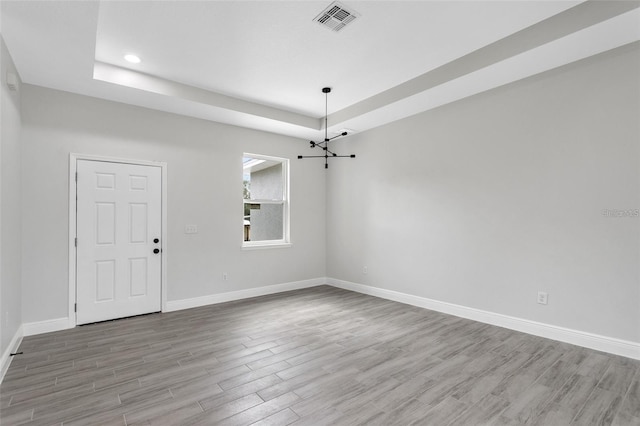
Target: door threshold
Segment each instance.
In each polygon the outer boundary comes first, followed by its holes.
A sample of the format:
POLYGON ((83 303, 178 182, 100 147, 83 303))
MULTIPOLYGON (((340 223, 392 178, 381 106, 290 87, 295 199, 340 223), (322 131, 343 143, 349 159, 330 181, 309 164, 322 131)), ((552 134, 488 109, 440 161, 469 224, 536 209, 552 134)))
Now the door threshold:
POLYGON ((99 324, 118 321, 126 319, 129 319, 139 317, 147 316, 157 314, 162 312, 160 311, 155 311, 157 312, 152 312, 141 314, 135 315, 119 318, 111 319, 83 324, 77 326, 81 327, 89 325, 99 324))

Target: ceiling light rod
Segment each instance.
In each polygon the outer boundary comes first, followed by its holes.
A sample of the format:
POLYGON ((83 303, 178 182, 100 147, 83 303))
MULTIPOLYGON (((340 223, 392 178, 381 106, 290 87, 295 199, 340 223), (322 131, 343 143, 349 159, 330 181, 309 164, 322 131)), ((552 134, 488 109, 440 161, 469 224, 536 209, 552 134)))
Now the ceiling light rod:
POLYGON ((310 158, 325 158, 325 169, 329 168, 328 167, 328 158, 354 158, 357 156, 355 154, 347 155, 338 155, 330 150, 329 149, 328 143, 332 140, 342 136, 346 136, 348 134, 346 131, 331 138, 328 138, 328 95, 331 91, 331 88, 327 87, 323 87, 322 91, 325 95, 325 136, 324 141, 318 142, 310 141, 310 148, 321 148, 325 151, 324 155, 319 155, 305 156, 299 155, 297 159, 310 158))

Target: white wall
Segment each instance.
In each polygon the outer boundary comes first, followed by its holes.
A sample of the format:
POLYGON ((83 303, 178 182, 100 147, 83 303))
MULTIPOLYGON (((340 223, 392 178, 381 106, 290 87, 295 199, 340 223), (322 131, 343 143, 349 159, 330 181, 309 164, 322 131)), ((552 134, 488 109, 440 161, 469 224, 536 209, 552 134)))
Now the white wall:
POLYGON ((334 145, 337 151, 357 154, 357 159, 332 162, 327 181, 328 221, 327 272, 333 278, 628 341, 640 342, 640 217, 603 217, 602 209, 639 209, 640 201, 640 49, 635 44, 345 139, 334 145), (538 290, 549 292, 548 306, 535 303, 538 290))
MULTIPOLYGON (((0 355, 5 354, 22 323, 21 300, 21 222, 20 163, 20 134, 21 128, 20 105, 20 87, 15 91, 10 91, 6 84, 6 76, 8 71, 14 72, 19 80, 15 66, 5 44, 4 40, 0 35, 0 81, 0 126, 1 130, 0 151, 0 307, 0 355)), ((5 362, 3 357, 0 361, 5 362)))
POLYGON ((164 161, 168 163, 168 301, 174 301, 264 286, 318 278, 326 275, 325 264, 324 224, 317 217, 324 212, 325 200, 324 171, 320 166, 297 161, 296 156, 307 146, 298 139, 203 121, 24 84, 23 97, 22 167, 23 187, 23 314, 25 323, 66 317, 68 310, 68 170, 70 153, 92 154, 135 159, 164 161), (291 158, 291 248, 260 250, 241 250, 243 235, 242 152, 291 158), (197 224, 198 234, 184 234, 184 225, 197 224), (223 281, 223 272, 228 273, 228 281, 223 281))

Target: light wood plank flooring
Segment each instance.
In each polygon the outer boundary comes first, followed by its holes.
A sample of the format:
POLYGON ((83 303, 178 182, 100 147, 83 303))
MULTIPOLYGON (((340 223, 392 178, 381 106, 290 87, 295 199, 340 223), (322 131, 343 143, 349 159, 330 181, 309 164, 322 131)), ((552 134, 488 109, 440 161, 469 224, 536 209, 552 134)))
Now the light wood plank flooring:
POLYGON ((546 425, 593 424, 640 425, 640 362, 322 285, 314 288, 171 313, 142 316, 25 338, 0 388, 0 424, 5 425, 288 425, 507 425, 530 424, 546 425))

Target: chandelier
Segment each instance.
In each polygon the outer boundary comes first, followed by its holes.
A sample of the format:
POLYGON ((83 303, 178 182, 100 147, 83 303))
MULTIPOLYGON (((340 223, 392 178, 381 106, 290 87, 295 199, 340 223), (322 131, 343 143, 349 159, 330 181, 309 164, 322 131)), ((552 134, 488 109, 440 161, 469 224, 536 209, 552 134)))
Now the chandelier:
POLYGON ((328 138, 328 95, 331 91, 330 87, 325 87, 321 90, 325 95, 325 136, 324 140, 320 142, 310 141, 310 148, 319 148, 324 150, 324 155, 311 155, 307 156, 299 155, 297 159, 310 158, 325 158, 325 169, 328 169, 328 158, 356 158, 355 154, 345 155, 339 155, 329 149, 329 142, 337 138, 348 135, 346 131, 339 134, 331 138, 328 138))

